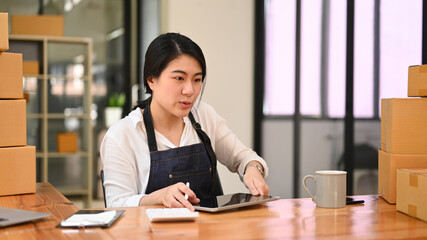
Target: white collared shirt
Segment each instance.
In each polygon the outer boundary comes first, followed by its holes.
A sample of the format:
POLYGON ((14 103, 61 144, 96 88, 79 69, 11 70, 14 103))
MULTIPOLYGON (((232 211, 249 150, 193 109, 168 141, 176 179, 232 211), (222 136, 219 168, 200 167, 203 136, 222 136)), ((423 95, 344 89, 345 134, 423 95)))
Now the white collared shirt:
MULTIPOLYGON (((147 136, 141 109, 137 108, 124 118, 112 125, 107 132, 101 144, 100 152, 105 176, 104 184, 106 191, 107 207, 138 206, 141 199, 145 194, 149 178, 150 168, 150 155, 147 142, 147 136)), ((266 177, 268 173, 268 168, 264 160, 260 157, 252 150, 244 145, 231 131, 226 125, 226 120, 219 116, 211 106, 202 101, 194 106, 192 111, 195 119, 201 126, 211 140, 212 146, 216 154, 218 161, 223 164, 232 172, 238 172, 242 180, 245 168, 249 161, 256 160, 262 164, 265 172, 266 177)), ((201 142, 188 117, 183 118, 185 124, 179 147, 195 144, 201 142)), ((159 132, 155 131, 157 146, 159 151, 166 150, 177 147, 159 132)))

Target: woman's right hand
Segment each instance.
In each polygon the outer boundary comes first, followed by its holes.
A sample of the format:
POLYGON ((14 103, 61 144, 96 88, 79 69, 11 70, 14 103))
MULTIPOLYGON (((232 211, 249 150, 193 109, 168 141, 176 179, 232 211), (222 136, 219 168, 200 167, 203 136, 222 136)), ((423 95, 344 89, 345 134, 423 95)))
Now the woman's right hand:
POLYGON ((198 203, 200 200, 197 198, 195 193, 187 186, 183 183, 181 182, 164 188, 164 193, 161 199, 163 205, 170 208, 179 208, 184 207, 189 209, 193 212, 195 210, 191 203, 198 203), (186 193, 188 196, 188 200, 184 198, 186 193))
POLYGON ((194 211, 195 209, 191 203, 199 203, 199 200, 194 192, 187 186, 184 183, 180 182, 175 184, 156 191, 141 198, 140 205, 147 205, 162 204, 169 208, 180 208, 184 207, 190 209, 188 210, 194 211), (184 198, 186 193, 188 196, 188 200, 184 198))

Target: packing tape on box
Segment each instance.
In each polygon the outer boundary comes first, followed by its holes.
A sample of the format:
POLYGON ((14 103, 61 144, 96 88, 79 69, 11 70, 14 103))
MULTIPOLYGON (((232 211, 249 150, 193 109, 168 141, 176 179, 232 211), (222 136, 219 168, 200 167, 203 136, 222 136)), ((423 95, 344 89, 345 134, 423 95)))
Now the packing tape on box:
MULTIPOLYGON (((389 144, 388 142, 389 137, 387 136, 388 134, 387 127, 388 129, 388 124, 390 124, 390 121, 385 121, 385 131, 384 135, 385 137, 384 146, 384 150, 382 151, 386 151, 387 150, 387 146, 390 146, 390 142, 389 144)), ((385 112, 384 110, 385 116, 386 119, 388 117, 386 117, 388 113, 388 105, 391 104, 391 101, 387 101, 387 99, 384 104, 385 112)))
POLYGON ((409 215, 417 218, 417 207, 413 205, 409 204, 408 205, 408 213, 409 215))
POLYGON ((413 187, 416 187, 417 189, 418 185, 418 176, 415 174, 410 174, 409 177, 409 185, 413 187))

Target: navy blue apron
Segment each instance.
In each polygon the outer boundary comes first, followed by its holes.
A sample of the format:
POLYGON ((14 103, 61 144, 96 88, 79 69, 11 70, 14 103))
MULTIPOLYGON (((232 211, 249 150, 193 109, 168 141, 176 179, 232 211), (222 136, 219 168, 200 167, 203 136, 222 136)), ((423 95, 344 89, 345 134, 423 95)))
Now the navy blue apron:
POLYGON ((216 168, 216 157, 211 145, 210 139, 195 120, 191 112, 189 113, 189 117, 202 143, 181 147, 179 147, 163 151, 158 151, 150 109, 150 102, 144 108, 143 116, 146 129, 151 161, 150 171, 150 175, 146 191, 147 194, 174 184, 180 182, 190 182, 190 187, 195 193, 198 198, 203 199, 223 194, 216 168))

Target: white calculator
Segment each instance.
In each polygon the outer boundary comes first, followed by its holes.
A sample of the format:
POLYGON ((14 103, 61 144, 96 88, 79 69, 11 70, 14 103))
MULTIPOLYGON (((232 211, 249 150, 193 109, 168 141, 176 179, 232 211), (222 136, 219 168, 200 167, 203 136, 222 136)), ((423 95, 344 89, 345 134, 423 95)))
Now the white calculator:
POLYGON ((199 212, 193 212, 186 208, 148 208, 150 209, 146 209, 146 214, 148 218, 151 222, 158 222, 177 221, 192 221, 196 220, 199 216, 199 212))

